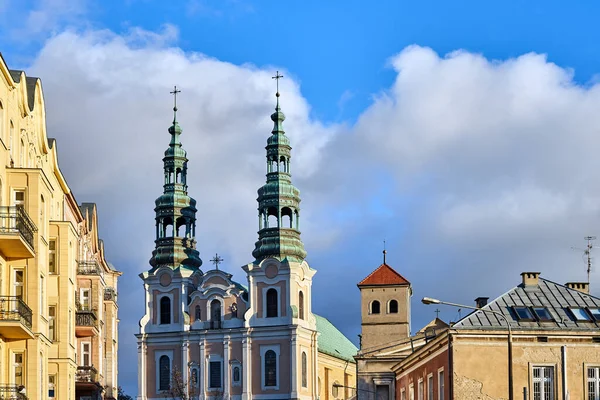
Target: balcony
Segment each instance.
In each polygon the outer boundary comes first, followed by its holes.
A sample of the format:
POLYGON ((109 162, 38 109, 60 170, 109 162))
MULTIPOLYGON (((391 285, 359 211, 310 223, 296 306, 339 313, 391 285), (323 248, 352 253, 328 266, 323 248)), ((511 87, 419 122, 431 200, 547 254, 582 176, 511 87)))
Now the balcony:
POLYGON ((4 386, 0 386, 0 400, 29 400, 25 394, 25 386, 9 385, 4 386))
POLYGON ((95 383, 99 381, 97 377, 98 373, 95 367, 91 366, 78 366, 76 376, 76 382, 91 383, 95 383))
POLYGON ((34 257, 35 253, 34 248, 34 233, 37 229, 32 221, 23 207, 19 206, 0 206, 0 251, 7 259, 12 260, 25 259, 34 257))
POLYGON ((0 335, 9 340, 31 339, 34 337, 31 330, 32 324, 32 312, 25 302, 15 296, 0 296, 0 335))
POLYGON ((95 367, 91 366, 78 366, 75 379, 76 387, 76 398, 80 398, 86 396, 90 396, 90 398, 99 398, 97 396, 102 389, 102 387, 99 381, 99 376, 97 371, 95 367))
POLYGON ((76 313, 76 328, 75 332, 77 337, 86 337, 95 336, 99 333, 97 325, 97 316, 95 311, 93 310, 78 309, 76 313))
POLYGON ((116 303, 117 301, 117 293, 115 289, 111 287, 107 287, 106 289, 105 287, 104 297, 104 301, 112 301, 116 303))
POLYGON ((210 320, 209 329, 222 329, 222 321, 220 320, 210 320))
POLYGON ((103 276, 102 270, 96 261, 78 261, 78 265, 77 272, 78 275, 94 275, 103 276))

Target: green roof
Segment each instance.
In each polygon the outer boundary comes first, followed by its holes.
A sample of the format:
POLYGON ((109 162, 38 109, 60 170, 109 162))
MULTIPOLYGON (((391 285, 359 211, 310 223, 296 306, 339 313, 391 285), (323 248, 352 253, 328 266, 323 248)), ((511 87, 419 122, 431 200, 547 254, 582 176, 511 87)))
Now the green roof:
POLYGON ((337 358, 354 363, 355 361, 353 357, 357 354, 358 348, 343 334, 327 319, 321 316, 314 314, 316 319, 316 326, 319 333, 318 340, 318 351, 337 358))

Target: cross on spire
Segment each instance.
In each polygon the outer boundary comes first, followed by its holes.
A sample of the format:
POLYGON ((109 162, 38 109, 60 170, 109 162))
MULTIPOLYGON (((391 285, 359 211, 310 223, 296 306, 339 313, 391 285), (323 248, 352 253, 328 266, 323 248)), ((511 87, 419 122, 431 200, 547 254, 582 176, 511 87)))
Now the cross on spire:
POLYGON ((174 105, 173 109, 174 113, 174 122, 176 119, 177 105, 177 94, 181 92, 182 91, 178 90, 176 84, 174 87, 174 90, 170 92, 174 97, 174 105))
POLYGON ((275 76, 271 78, 276 80, 276 85, 277 89, 276 96, 279 97, 279 79, 283 78, 283 75, 280 75, 278 70, 277 72, 276 70, 276 76, 275 76))
POLYGON ((436 316, 436 318, 440 318, 439 317, 440 310, 438 309, 435 310, 436 316))
POLYGON ((216 269, 218 270, 218 266, 220 263, 224 261, 220 256, 216 253, 213 259, 209 260, 214 264, 215 264, 216 269))

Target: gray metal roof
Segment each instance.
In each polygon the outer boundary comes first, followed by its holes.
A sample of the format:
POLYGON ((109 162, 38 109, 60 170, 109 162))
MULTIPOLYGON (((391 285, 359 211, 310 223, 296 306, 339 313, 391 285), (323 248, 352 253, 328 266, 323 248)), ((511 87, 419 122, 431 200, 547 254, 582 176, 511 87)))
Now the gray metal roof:
MULTIPOLYGON (((600 321, 576 321, 569 311, 568 307, 581 307, 600 308, 600 298, 589 295, 545 279, 539 278, 538 285, 525 286, 521 284, 487 304, 483 309, 487 309, 500 312, 506 317, 513 329, 524 330, 561 330, 565 329, 583 331, 591 330, 595 331, 600 330, 600 321), (512 308, 514 306, 537 307, 546 307, 555 321, 520 321, 512 308)), ((454 329, 506 329, 506 322, 500 317, 491 313, 478 310, 468 315, 453 325, 454 329)))

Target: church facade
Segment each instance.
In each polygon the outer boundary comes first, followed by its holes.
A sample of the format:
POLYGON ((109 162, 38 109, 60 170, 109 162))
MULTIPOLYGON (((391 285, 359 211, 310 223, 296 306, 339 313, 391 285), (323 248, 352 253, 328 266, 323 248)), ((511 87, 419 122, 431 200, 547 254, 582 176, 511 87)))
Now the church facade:
POLYGON ((247 279, 244 285, 232 280, 232 275, 218 269, 219 257, 215 256, 215 269, 201 271, 202 262, 196 244, 196 201, 187 194, 188 159, 180 141, 181 129, 175 117, 169 130, 171 140, 164 156, 164 180, 163 193, 156 201, 156 239, 149 270, 141 274, 146 294, 145 309, 137 336, 138 350, 138 400, 188 397, 201 400, 232 399, 236 400, 317 399, 351 398, 354 394, 356 367, 353 357, 358 349, 326 319, 313 313, 311 287, 316 271, 306 262, 306 252, 300 236, 300 192, 291 182, 291 144, 283 129, 284 115, 280 108, 277 92, 277 105, 271 117, 274 127, 266 147, 267 166, 266 183, 258 191, 259 236, 252 253, 253 260, 242 267, 247 279))

